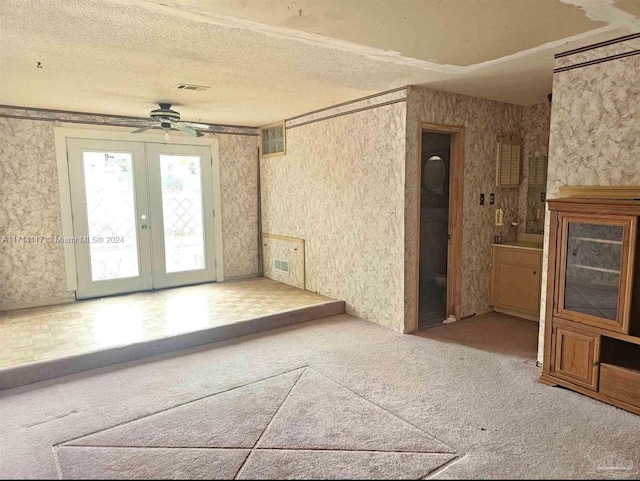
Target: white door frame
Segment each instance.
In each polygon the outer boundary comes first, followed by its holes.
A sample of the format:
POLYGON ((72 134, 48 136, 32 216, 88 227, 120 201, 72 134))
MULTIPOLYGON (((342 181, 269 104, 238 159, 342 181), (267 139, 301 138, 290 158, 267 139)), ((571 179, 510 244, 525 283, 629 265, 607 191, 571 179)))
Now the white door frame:
POLYGON ((87 210, 85 166, 82 154, 87 151, 126 152, 131 153, 132 200, 134 208, 133 219, 135 226, 136 249, 138 264, 138 276, 93 281, 92 260, 89 242, 74 243, 76 256, 77 280, 77 298, 98 297, 122 293, 148 290, 153 287, 150 231, 139 227, 146 222, 140 219, 141 214, 149 215, 145 143, 134 142, 76 139, 68 139, 69 167, 69 175, 72 192, 72 210, 74 217, 74 234, 76 238, 89 235, 89 214, 87 210))
POLYGON ((215 236, 213 232, 213 216, 209 213, 213 211, 212 189, 207 189, 210 185, 211 173, 211 163, 210 154, 204 146, 187 146, 155 143, 146 143, 148 186, 150 195, 151 233, 153 260, 153 280, 154 288, 161 288, 207 282, 215 280, 215 236), (191 270, 168 273, 166 267, 165 235, 163 214, 163 194, 161 177, 160 158, 162 154, 185 156, 194 156, 200 158, 203 216, 202 221, 204 241, 204 255, 205 265, 203 269, 191 270))
MULTIPOLYGON (((166 144, 162 131, 149 131, 138 134, 131 134, 132 127, 98 127, 94 125, 78 124, 72 124, 63 127, 55 126, 54 132, 62 226, 62 236, 69 239, 74 236, 70 185, 67 154, 67 138, 91 139, 96 140, 134 141, 166 144)), ((213 189, 214 227, 214 237, 216 268, 216 282, 224 281, 223 248, 221 208, 220 173, 218 138, 214 135, 195 138, 177 131, 172 132, 169 144, 194 145, 210 146, 211 152, 212 166, 211 170, 213 189)), ((77 280, 75 254, 75 244, 71 242, 63 243, 65 266, 65 273, 67 290, 77 290, 77 280)))

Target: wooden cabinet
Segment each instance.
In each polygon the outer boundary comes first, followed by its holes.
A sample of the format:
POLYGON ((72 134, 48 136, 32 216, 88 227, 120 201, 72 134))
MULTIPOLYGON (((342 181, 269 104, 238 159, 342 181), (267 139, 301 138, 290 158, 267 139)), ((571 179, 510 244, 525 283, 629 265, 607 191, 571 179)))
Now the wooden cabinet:
POLYGON ((596 391, 598 378, 598 350, 599 346, 598 335, 590 332, 564 327, 553 327, 553 354, 551 369, 552 375, 596 391))
POLYGON ((632 267, 634 260, 637 217, 627 216, 590 216, 559 213, 557 222, 562 243, 559 247, 558 272, 558 296, 553 315, 619 332, 628 333, 631 307, 632 267))
POLYGON ((559 384, 636 413, 640 414, 640 256, 637 238, 637 226, 640 213, 640 200, 557 199, 548 201, 551 217, 545 322, 545 339, 542 381, 551 385, 559 384))
POLYGON ((507 245, 493 245, 493 252, 491 292, 491 303, 496 311, 533 320, 539 320, 542 256, 542 250, 523 248, 507 245))

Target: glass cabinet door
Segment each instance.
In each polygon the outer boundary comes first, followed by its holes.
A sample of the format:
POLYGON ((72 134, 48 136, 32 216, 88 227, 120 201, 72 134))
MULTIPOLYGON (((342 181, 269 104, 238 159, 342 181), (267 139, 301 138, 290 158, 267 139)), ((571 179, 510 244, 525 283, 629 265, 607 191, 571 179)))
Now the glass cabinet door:
POLYGON ((633 252, 630 248, 631 234, 635 231, 636 217, 610 216, 601 218, 560 215, 560 256, 559 277, 560 287, 554 313, 558 316, 620 332, 628 332, 631 279, 628 279, 633 252))

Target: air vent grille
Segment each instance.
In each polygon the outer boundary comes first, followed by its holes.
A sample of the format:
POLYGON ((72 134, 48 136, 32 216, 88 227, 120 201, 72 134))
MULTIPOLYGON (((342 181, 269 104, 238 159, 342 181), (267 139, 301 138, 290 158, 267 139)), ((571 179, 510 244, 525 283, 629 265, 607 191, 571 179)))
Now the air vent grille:
POLYGON ((209 89, 211 87, 206 86, 187 84, 182 83, 177 85, 173 88, 180 90, 199 91, 205 91, 209 89))
POLYGON ((276 259, 274 261, 274 266, 275 270, 280 272, 289 273, 289 262, 284 260, 276 259))

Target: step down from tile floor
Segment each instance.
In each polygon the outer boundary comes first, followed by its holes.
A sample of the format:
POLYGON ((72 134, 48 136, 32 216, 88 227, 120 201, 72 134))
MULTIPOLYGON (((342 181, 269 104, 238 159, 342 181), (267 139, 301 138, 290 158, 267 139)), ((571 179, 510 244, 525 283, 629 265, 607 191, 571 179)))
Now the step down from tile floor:
POLYGON ((0 369, 0 390, 8 389, 94 369, 127 362, 170 352, 199 346, 309 321, 345 313, 345 301, 331 301, 235 322, 202 330, 167 337, 70 356, 35 362, 3 369, 0 369))

